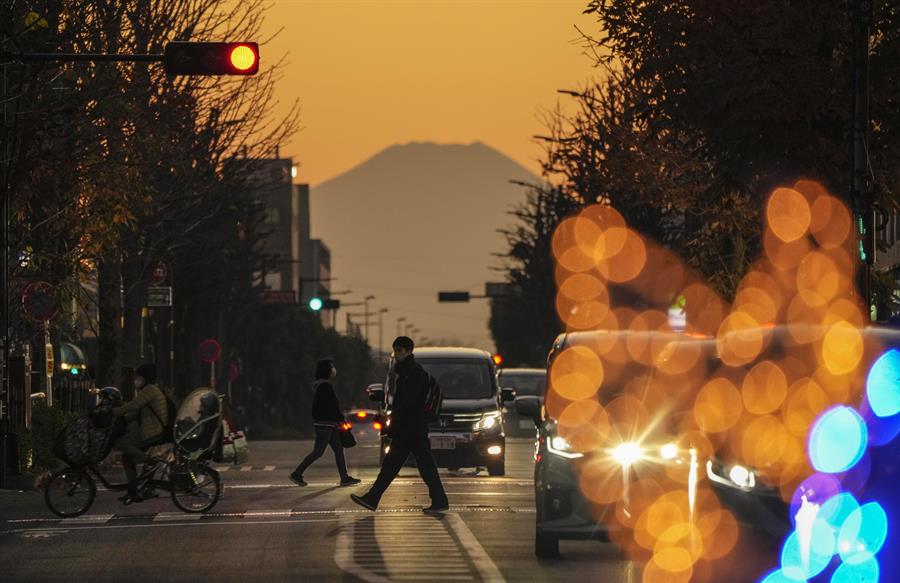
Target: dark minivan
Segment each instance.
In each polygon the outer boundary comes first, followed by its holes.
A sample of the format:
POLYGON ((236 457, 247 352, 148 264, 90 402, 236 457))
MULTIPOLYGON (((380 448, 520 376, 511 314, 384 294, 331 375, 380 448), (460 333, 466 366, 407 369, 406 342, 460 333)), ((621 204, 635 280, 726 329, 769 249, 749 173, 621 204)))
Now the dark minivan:
MULTIPOLYGON (((546 383, 546 369, 538 368, 503 368, 498 371, 498 383, 501 389, 512 389, 517 397, 524 396, 535 396, 543 400, 546 383)), ((508 437, 535 437, 535 424, 532 418, 519 415, 511 402, 503 410, 505 432, 508 437)))

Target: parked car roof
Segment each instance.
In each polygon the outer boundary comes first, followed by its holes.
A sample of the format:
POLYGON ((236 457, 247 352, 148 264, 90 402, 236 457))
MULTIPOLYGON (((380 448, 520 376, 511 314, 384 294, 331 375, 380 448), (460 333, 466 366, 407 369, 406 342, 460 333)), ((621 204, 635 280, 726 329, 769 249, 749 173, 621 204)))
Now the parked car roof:
POLYGON ((480 349, 461 347, 426 347, 414 349, 414 355, 418 358, 466 358, 491 359, 491 353, 480 349))

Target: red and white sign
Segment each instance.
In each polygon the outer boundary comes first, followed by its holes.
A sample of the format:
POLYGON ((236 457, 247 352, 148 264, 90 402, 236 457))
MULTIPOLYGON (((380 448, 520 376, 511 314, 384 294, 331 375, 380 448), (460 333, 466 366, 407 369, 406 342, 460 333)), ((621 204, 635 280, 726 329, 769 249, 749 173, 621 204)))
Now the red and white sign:
POLYGON ((198 346, 198 354, 201 360, 206 363, 213 363, 219 360, 221 356, 221 346, 219 342, 214 339, 204 339, 198 346))
POLYGON ((167 280, 168 270, 166 263, 160 260, 156 264, 151 271, 148 279, 149 285, 158 286, 167 280))
POLYGON ((58 306, 53 286, 46 282, 39 281, 30 283, 25 289, 21 298, 24 310, 29 316, 35 320, 42 321, 50 321, 58 312, 58 306))

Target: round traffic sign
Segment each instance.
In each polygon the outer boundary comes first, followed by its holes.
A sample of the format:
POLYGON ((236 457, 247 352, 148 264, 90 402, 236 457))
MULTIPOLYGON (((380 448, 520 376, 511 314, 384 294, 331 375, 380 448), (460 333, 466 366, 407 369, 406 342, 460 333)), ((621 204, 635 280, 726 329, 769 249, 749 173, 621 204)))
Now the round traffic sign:
POLYGON ((233 382, 239 378, 241 373, 239 363, 233 362, 229 364, 228 377, 229 382, 233 382))
POLYGON ((23 308, 28 315, 32 318, 39 321, 47 321, 53 318, 58 312, 58 306, 53 287, 51 284, 41 281, 36 281, 28 285, 22 293, 22 300, 23 308))
POLYGON ((198 354, 201 360, 206 363, 212 363, 218 361, 221 355, 221 346, 219 342, 214 339, 204 339, 198 346, 198 354))
POLYGON ((154 286, 157 286, 166 281, 168 274, 168 269, 166 264, 163 260, 158 261, 150 272, 149 278, 149 283, 154 286))

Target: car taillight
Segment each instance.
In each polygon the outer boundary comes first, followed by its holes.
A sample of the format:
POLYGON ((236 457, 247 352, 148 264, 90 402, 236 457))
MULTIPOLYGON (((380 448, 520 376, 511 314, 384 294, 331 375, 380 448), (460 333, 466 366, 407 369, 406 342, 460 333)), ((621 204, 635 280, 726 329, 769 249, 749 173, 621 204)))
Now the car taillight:
POLYGON ((356 416, 361 419, 365 419, 367 416, 367 412, 363 411, 358 411, 360 412, 357 412, 356 416))
POLYGON ((373 425, 374 429, 379 430, 383 429, 382 428, 382 424, 379 422, 377 421, 373 423, 373 425))
POLYGON ((344 422, 341 426, 343 430, 350 430, 352 427, 351 423, 347 422, 344 422))

